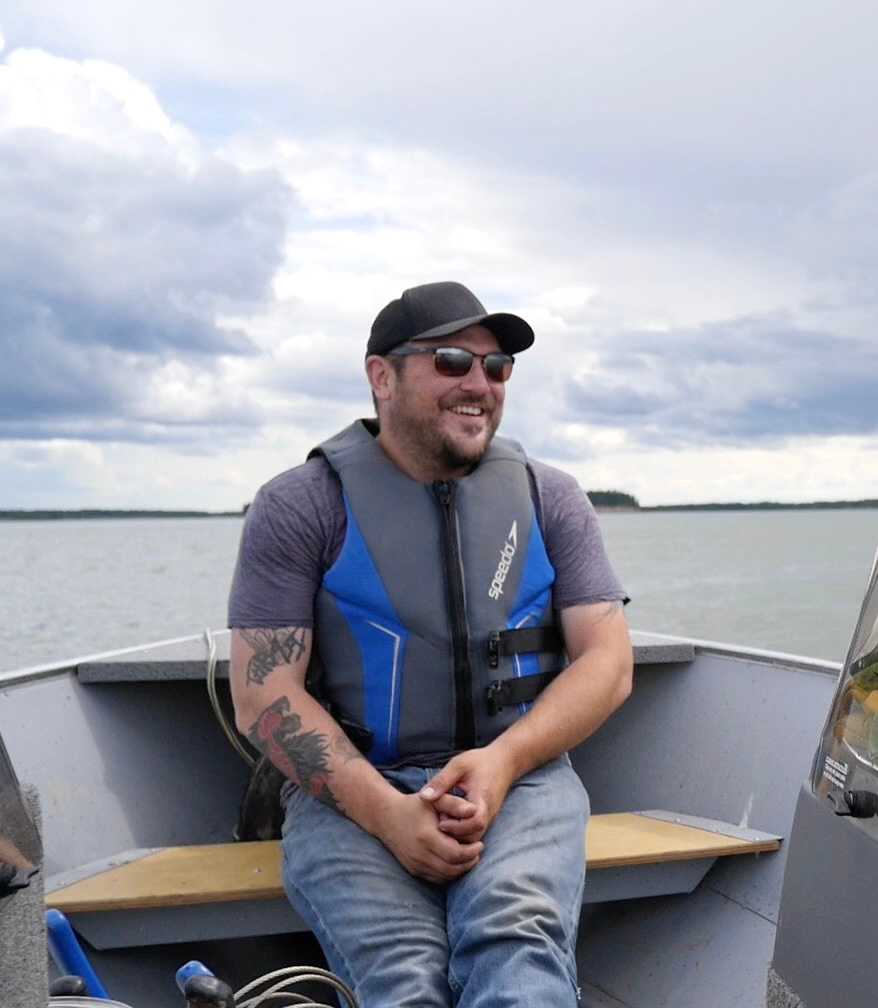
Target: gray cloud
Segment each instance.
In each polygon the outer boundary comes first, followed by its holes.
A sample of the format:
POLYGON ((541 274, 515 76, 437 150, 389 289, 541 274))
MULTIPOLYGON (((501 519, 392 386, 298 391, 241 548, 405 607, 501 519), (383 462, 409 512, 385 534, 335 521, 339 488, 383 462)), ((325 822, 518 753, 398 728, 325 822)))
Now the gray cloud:
MULTIPOLYGON (((207 10, 156 0, 146 15, 133 0, 101 0, 85 5, 11 0, 2 23, 10 45, 46 44, 56 53, 116 60, 152 85, 172 114, 204 134, 287 136, 306 147, 316 137, 350 150, 427 151, 512 194, 493 217, 473 209, 473 230, 504 229, 518 258, 521 287, 531 266, 559 265, 559 285, 582 282, 599 290, 596 302, 563 318, 597 359, 588 375, 562 379, 538 369, 520 420, 511 401, 508 428, 538 453, 576 461, 584 456, 580 437, 562 432, 564 422, 625 429, 636 442, 652 445, 763 444, 798 435, 873 432, 874 351, 878 121, 872 110, 878 71, 870 46, 874 6, 859 0, 831 10, 819 0, 802 0, 792 20, 786 7, 745 2, 660 9, 647 0, 627 4, 559 2, 553 9, 480 0, 455 19, 439 3, 385 3, 381 18, 354 0, 313 8, 256 0, 256 8, 220 0, 207 10), (729 320, 658 333, 632 329, 631 319, 713 318, 722 311, 729 320), (688 283, 699 309, 685 310, 688 283)), ((216 326, 216 313, 243 314, 266 299, 271 273, 279 261, 288 196, 276 179, 208 161, 192 178, 156 151, 134 164, 45 133, 19 133, 0 150, 0 183, 10 195, 0 207, 0 335, 6 365, 0 375, 0 436, 180 441, 209 434, 195 422, 133 406, 132 388, 176 355, 212 368, 214 356, 253 353, 246 336, 216 326)), ((256 380, 271 398, 274 419, 319 425, 327 414, 368 400, 347 314, 290 315, 288 333, 322 331, 327 345, 297 359, 268 357, 256 380)), ((219 403, 208 419, 222 438, 261 422, 258 392, 249 407, 219 403)), ((379 204, 361 219, 310 221, 311 227, 406 227, 406 206, 379 204)), ((367 250, 359 262, 338 263, 340 271, 377 270, 367 250)), ((501 286, 479 294, 494 306, 512 293, 501 286)))
POLYGON ((606 427, 623 428, 635 442, 669 445, 742 444, 765 443, 802 435, 860 435, 878 433, 878 415, 874 408, 874 376, 878 371, 878 349, 871 343, 838 336, 805 327, 779 315, 740 318, 669 332, 619 332, 601 344, 594 372, 567 380, 565 419, 606 427))
POLYGON ((649 1, 580 3, 560 0, 546 8, 508 0, 478 0, 452 18, 443 3, 385 0, 379 16, 357 0, 342 0, 317 7, 262 0, 245 8, 233 0, 183 8, 169 0, 155 0, 146 14, 136 0, 99 0, 74 8, 57 0, 9 0, 3 19, 10 44, 46 44, 56 51, 116 60, 157 85, 164 98, 189 108, 196 121, 214 128, 215 112, 204 99, 196 109, 185 94, 189 81, 197 80, 203 99, 206 85, 249 97, 249 114, 235 101, 234 126, 246 120, 294 131, 342 132, 491 157, 606 179, 623 174, 668 174, 683 193, 699 180, 720 187, 732 176, 756 189, 782 175, 802 176, 849 170, 877 137, 871 97, 878 88, 878 69, 867 41, 874 32, 874 7, 868 0, 853 0, 832 9, 820 0, 801 0, 792 19, 784 6, 748 2, 657 6, 649 1))
MULTIPOLYGON (((161 433, 143 424, 181 424, 173 415, 149 417, 134 405, 156 369, 171 360, 187 360, 210 372, 218 355, 252 355, 258 351, 242 332, 217 325, 218 314, 252 312, 271 298, 270 281, 280 261, 291 202, 290 190, 272 173, 246 174, 213 158, 189 170, 161 151, 137 162, 110 154, 88 143, 39 130, 17 130, 0 135, 0 310, 0 436, 20 437, 31 429, 41 437, 70 436, 82 428, 115 429, 121 438, 161 438, 161 433)), ((252 424, 257 418, 252 414, 238 419, 252 424)))
POLYGON ((2 426, 3 440, 10 443, 21 442, 70 441, 103 444, 119 443, 160 446, 173 449, 176 453, 216 456, 220 447, 224 452, 233 447, 239 447, 252 439, 253 425, 239 425, 219 417, 210 422, 173 422, 164 417, 160 423, 152 424, 120 417, 95 420, 69 420, 62 425, 47 420, 26 422, 16 421, 2 426))
POLYGON ((7 449, 3 460, 4 472, 4 506, 20 508, 73 507, 80 505, 87 506, 89 501, 88 490, 83 485, 80 467, 75 465, 69 467, 59 466, 57 455, 36 444, 23 442, 7 449))

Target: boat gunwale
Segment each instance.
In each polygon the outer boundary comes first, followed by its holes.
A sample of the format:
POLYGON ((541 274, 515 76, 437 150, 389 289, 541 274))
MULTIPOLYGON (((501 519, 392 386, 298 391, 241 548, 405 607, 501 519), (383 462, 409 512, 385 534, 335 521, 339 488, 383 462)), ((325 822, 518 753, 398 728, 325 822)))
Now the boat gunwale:
POLYGON ((840 674, 844 667, 844 662, 806 656, 735 644, 643 631, 632 631, 647 633, 651 637, 669 642, 692 644, 697 655, 702 654, 743 659, 757 659, 763 663, 836 676, 840 674))
MULTIPOLYGON (((632 629, 632 633, 657 640, 692 645, 696 654, 714 655, 745 660, 757 660, 766 664, 795 668, 820 674, 838 676, 843 668, 843 663, 829 660, 722 642, 709 641, 677 635, 671 635, 632 629)), ((202 633, 145 643, 140 645, 80 656, 59 662, 42 664, 4 672, 0 672, 0 690, 10 686, 32 682, 64 674, 76 673, 79 665, 93 662, 104 661, 163 647, 204 642, 206 634, 202 633)), ((214 639, 229 633, 228 628, 209 632, 214 639)), ((651 664, 647 661, 638 664, 651 664)))
MULTIPOLYGON (((29 682, 65 673, 75 673, 81 664, 107 660, 158 648, 205 641, 205 633, 202 633, 154 641, 125 648, 79 656, 56 663, 47 663, 4 672, 0 672, 0 689, 13 684, 29 682)), ((229 633, 228 628, 209 632, 214 639, 229 633)))

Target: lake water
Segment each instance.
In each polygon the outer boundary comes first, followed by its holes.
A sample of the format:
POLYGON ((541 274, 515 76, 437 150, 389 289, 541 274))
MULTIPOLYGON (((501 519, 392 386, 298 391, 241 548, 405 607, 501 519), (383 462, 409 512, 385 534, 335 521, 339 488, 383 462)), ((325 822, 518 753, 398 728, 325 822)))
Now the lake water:
MULTIPOLYGON (((611 513, 600 516, 610 557, 633 600, 627 612, 632 628, 759 647, 841 661, 856 619, 878 540, 878 510, 843 511, 655 513, 611 513)), ((242 519, 122 519, 0 523, 0 671, 40 664, 224 626, 227 593, 242 523, 242 519)))

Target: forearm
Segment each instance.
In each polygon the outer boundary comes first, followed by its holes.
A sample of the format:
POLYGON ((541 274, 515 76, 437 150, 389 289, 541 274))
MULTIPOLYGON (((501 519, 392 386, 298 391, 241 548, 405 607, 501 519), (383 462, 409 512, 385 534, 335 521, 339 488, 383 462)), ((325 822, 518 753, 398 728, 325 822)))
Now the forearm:
POLYGON ((349 817, 368 832, 376 834, 380 815, 397 793, 353 745, 335 720, 304 689, 292 687, 269 703, 252 721, 246 733, 250 742, 266 755, 284 775, 308 793, 336 811, 349 817))
POLYGON ((519 777, 554 758, 591 735, 630 694, 633 658, 626 624, 618 604, 608 603, 564 609, 561 619, 567 650, 573 661, 540 695, 531 710, 488 745, 457 754, 419 793, 422 800, 436 804, 458 787, 476 807, 476 813, 463 822, 445 821, 441 827, 464 843, 482 839, 496 817, 510 788, 519 777))
POLYGON ((493 744, 502 751, 515 779, 579 744, 595 732, 630 694, 632 681, 632 659, 629 639, 621 612, 609 609, 605 618, 621 624, 594 635, 596 639, 585 648, 540 695, 529 712, 508 728, 493 744))
POLYGON ((350 818, 373 835, 388 805, 398 794, 352 744, 337 722, 305 689, 304 679, 310 647, 310 629, 287 628, 282 630, 232 632, 231 683, 238 730, 289 779, 328 806, 350 818))

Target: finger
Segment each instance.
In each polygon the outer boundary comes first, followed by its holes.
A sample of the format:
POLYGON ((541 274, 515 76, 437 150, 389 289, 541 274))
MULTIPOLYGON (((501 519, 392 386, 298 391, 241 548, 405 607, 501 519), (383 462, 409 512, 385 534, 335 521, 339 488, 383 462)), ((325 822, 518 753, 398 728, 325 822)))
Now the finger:
POLYGON ((432 802, 433 806, 440 814, 440 819, 443 814, 456 819, 465 819, 474 815, 477 809, 476 805, 465 798, 455 796, 449 793, 440 796, 432 802))
POLYGON ((439 823, 439 829, 445 834, 455 839, 458 843, 467 844, 480 841, 486 831, 484 826, 475 824, 470 820, 462 820, 448 819, 439 823))
MULTIPOLYGON (((487 803, 483 796, 479 795, 475 795, 473 800, 465 800, 473 809, 472 813, 465 816, 454 815, 450 818, 465 820, 469 825, 472 830, 486 830, 489 820, 489 811, 487 803)), ((446 801, 443 797, 442 802, 446 801)))
POLYGON ((432 802, 449 792, 456 786, 463 777, 465 771, 456 756, 424 786, 417 794, 426 801, 432 802))
POLYGON ((479 862, 480 858, 477 857, 449 869, 448 874, 449 879, 453 879, 461 877, 473 868, 479 862))
POLYGON ((460 877, 472 869, 478 862, 480 858, 476 857, 455 865, 450 865, 440 860, 431 863, 426 869, 429 875, 433 876, 433 880, 441 883, 450 881, 460 877))
POLYGON ((478 858, 484 849, 484 844, 480 841, 464 844, 451 837, 441 836, 438 843, 433 846, 431 853, 447 865, 457 866, 478 858))

